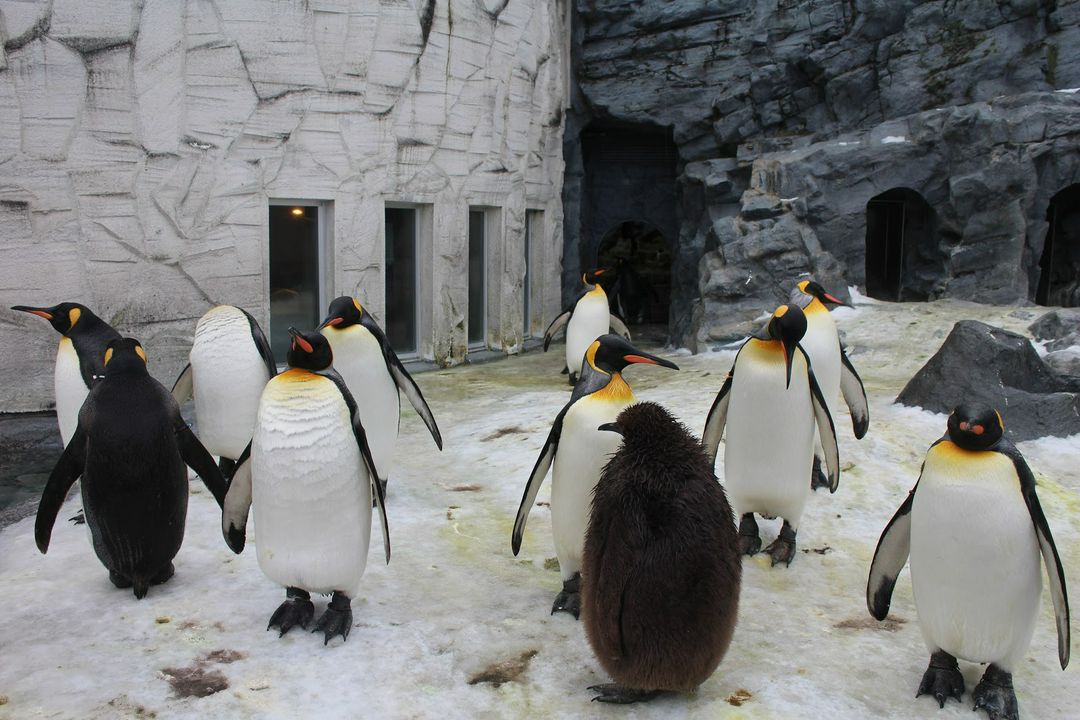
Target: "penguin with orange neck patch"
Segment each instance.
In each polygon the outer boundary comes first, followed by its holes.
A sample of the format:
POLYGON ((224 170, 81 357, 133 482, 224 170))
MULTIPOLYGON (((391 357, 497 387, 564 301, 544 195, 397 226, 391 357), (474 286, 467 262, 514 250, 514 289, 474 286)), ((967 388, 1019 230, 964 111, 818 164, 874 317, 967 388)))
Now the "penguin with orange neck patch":
POLYGON ((554 319, 545 332, 544 341, 544 351, 546 352, 554 336, 565 326, 566 330, 566 363, 570 385, 575 385, 582 370, 583 355, 595 339, 608 333, 611 329, 628 340, 631 336, 624 322, 610 311, 607 295, 599 282, 600 277, 611 272, 607 267, 583 273, 582 279, 586 288, 564 312, 554 319))
POLYGON ((46 319, 61 336, 56 358, 54 373, 54 385, 57 418, 64 446, 69 443, 76 429, 79 411, 93 384, 104 375, 104 359, 106 348, 110 342, 122 338, 117 331, 82 304, 71 302, 64 302, 51 307, 12 306, 12 310, 33 314, 46 319))
POLYGON ((988 665, 985 674, 973 690, 974 710, 984 709, 992 720, 1018 720, 1019 714, 1011 673, 1022 664, 1038 618, 1042 583, 1041 559, 1046 568, 1056 620, 1059 662, 1064 671, 1070 656, 1069 608, 1064 572, 1050 529, 1038 499, 1035 478, 1017 448, 1004 435, 1004 423, 998 411, 983 405, 961 405, 949 416, 946 434, 929 448, 917 483, 883 531, 872 562, 867 585, 867 607, 877 620, 886 619, 897 577, 910 556, 910 576, 920 628, 931 657, 916 695, 931 694, 942 708, 949 697, 961 701, 965 684, 956 659, 988 665))
POLYGON ((599 426, 615 421, 621 411, 635 401, 634 395, 620 373, 629 365, 641 363, 679 369, 674 363, 639 350, 618 335, 606 334, 592 341, 582 358, 582 375, 569 400, 557 416, 528 480, 517 513, 512 535, 512 549, 515 557, 519 552, 527 519, 548 469, 552 468, 551 514, 553 536, 564 587, 554 602, 551 612, 564 611, 578 617, 580 609, 580 575, 584 543, 593 489, 604 466, 619 446, 619 434, 599 430, 599 426))
POLYGON ((741 515, 739 530, 742 553, 755 555, 762 546, 754 513, 767 518, 781 517, 784 523, 777 539, 765 549, 774 564, 789 565, 794 557, 797 530, 811 488, 806 479, 813 465, 815 426, 825 452, 831 491, 835 493, 839 480, 839 460, 833 422, 808 357, 799 342, 807 329, 806 317, 796 305, 782 305, 775 310, 768 323, 741 346, 734 363, 708 415, 702 442, 712 461, 726 427, 727 435, 724 457, 724 483, 735 510, 741 515))

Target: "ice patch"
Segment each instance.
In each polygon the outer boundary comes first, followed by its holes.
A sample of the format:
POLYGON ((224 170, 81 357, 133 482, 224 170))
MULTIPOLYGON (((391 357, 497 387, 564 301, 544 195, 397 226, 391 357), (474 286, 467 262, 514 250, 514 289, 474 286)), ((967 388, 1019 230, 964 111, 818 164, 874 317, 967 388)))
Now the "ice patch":
POLYGON ((885 144, 906 143, 907 141, 905 136, 887 136, 881 139, 881 143, 885 144))

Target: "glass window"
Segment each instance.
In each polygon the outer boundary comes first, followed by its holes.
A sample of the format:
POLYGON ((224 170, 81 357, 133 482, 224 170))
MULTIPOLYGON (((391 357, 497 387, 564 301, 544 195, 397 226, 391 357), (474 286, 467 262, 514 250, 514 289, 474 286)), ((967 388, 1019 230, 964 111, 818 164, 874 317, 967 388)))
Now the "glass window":
POLYGON ((385 301, 385 331, 391 347, 399 354, 417 353, 417 211, 413 208, 389 208, 385 209, 385 268, 386 278, 385 301))
POLYGON ((275 360, 280 364, 284 364, 290 343, 288 328, 294 326, 302 330, 311 330, 320 323, 319 253, 319 205, 270 205, 269 210, 269 278, 270 315, 270 340, 275 360))
POLYGON ((468 326, 468 342, 471 347, 485 345, 486 331, 486 283, 485 270, 486 260, 485 211, 471 210, 469 215, 468 326))

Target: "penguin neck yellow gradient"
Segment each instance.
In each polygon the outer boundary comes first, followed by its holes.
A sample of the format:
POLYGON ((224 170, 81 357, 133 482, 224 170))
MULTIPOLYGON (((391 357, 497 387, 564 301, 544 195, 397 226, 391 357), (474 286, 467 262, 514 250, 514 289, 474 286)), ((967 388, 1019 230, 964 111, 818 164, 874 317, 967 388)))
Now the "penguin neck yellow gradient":
POLYGON ((950 440, 944 440, 932 448, 931 453, 938 455, 943 461, 968 462, 983 457, 987 457, 1000 454, 990 450, 971 450, 962 448, 950 440))
POLYGON ((587 294, 591 296, 607 296, 601 285, 598 282, 596 285, 592 286, 592 288, 587 294))
POLYGON ((774 353, 783 355, 783 344, 778 340, 766 340, 755 338, 751 338, 746 347, 753 353, 766 355, 774 353))
POLYGON ((607 385, 593 393, 592 397, 604 401, 628 403, 633 401, 634 397, 631 388, 624 380, 619 372, 611 373, 611 378, 607 385))
POLYGON ((813 297, 811 301, 803 310, 804 314, 810 315, 823 312, 828 313, 828 309, 817 297, 813 297))
POLYGON ((308 370, 300 368, 291 368, 286 371, 278 375, 275 380, 283 382, 308 382, 316 378, 316 374, 308 370))

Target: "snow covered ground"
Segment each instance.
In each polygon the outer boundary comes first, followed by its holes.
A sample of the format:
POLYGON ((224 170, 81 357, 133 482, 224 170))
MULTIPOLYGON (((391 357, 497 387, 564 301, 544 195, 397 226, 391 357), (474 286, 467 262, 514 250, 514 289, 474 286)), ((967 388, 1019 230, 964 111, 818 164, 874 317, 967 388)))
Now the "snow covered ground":
MULTIPOLYGON (((943 431, 946 417, 891 404, 902 386, 940 344, 957 319, 974 318, 1022 332, 1041 309, 998 308, 955 302, 893 305, 860 299, 857 309, 835 312, 870 396, 871 424, 867 438, 855 442, 846 412, 838 419, 843 474, 836 495, 819 492, 810 501, 799 532, 799 553, 790 568, 769 568, 764 555, 746 560, 739 621, 731 649, 715 674, 692 695, 672 695, 641 706, 613 707, 592 703, 586 686, 607 681, 591 653, 580 625, 566 614, 548 615, 559 585, 546 506, 533 508, 519 558, 510 553, 511 526, 525 481, 554 417, 570 394, 560 371, 563 352, 533 353, 500 362, 418 375, 446 440, 440 454, 412 409, 403 411, 398 466, 391 476, 388 502, 393 554, 389 567, 381 563, 381 540, 374 538, 361 594, 353 603, 355 627, 345 644, 295 630, 281 639, 264 627, 285 593, 260 573, 252 547, 235 557, 221 540, 218 511, 207 491, 194 483, 186 536, 173 580, 137 602, 130 591, 115 590, 91 550, 84 529, 59 520, 47 557, 34 548, 32 516, 0 533, 0 718, 584 718, 972 718, 970 693, 983 668, 961 663, 969 692, 940 712, 932 699, 913 697, 928 659, 917 624, 907 570, 900 576, 888 622, 872 621, 863 600, 867 571, 879 533, 916 479, 924 452, 943 431)), ((1078 604, 1080 596, 1080 437, 1022 443, 1078 604)), ((681 372, 636 365, 625 374, 639 399, 662 402, 698 433, 735 352, 725 351, 695 355, 660 352, 680 363, 681 372)), ((1080 662, 1063 672, 1058 667, 1052 609, 1047 593, 1027 661, 1014 675, 1022 718, 1075 718, 1080 701, 1080 662)), ((779 523, 764 522, 763 540, 770 543, 779 523)), ((59 518, 74 515, 79 499, 70 498, 59 518)))

